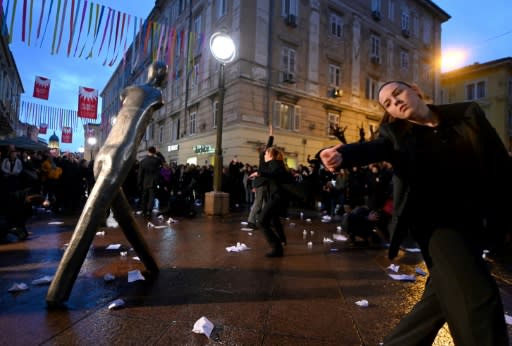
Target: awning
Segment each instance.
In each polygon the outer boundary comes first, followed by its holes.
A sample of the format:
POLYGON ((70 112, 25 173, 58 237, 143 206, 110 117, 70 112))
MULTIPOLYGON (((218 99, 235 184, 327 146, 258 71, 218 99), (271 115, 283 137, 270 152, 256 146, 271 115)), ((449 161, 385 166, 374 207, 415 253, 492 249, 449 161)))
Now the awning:
POLYGON ((47 145, 42 143, 36 142, 27 137, 23 136, 18 136, 20 137, 16 137, 0 140, 0 146, 14 145, 17 150, 40 151, 47 151, 48 149, 47 145))

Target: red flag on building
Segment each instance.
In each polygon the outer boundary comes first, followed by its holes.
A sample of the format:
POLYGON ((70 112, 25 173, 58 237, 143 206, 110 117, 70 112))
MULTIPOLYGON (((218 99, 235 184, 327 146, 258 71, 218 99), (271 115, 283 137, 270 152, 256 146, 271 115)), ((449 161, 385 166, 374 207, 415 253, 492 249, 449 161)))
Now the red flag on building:
POLYGON ((96 89, 84 87, 79 87, 78 113, 76 116, 89 119, 96 119, 97 117, 98 96, 98 92, 96 89))
POLYGON ((33 97, 48 100, 49 96, 50 84, 50 79, 44 77, 36 76, 35 82, 34 86, 33 97))
POLYGON ((45 134, 47 133, 48 125, 47 123, 41 123, 39 127, 39 133, 41 134, 45 134))
POLYGON ((70 127, 63 127, 62 130, 62 143, 72 143, 72 128, 70 127))

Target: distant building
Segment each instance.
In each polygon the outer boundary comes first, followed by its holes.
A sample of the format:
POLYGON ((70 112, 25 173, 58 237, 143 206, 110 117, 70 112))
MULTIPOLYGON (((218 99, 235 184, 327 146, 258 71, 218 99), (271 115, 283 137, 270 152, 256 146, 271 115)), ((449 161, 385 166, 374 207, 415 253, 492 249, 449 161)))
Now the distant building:
MULTIPOLYGON (((202 33, 204 42, 201 49, 175 49, 168 83, 164 90, 165 106, 157 113, 139 149, 142 154, 147 146, 155 145, 170 162, 212 163, 216 141, 216 118, 218 110, 219 90, 218 86, 219 64, 209 51, 208 40, 212 33, 222 30, 233 36, 238 50, 235 61, 225 66, 225 98, 223 114, 223 162, 229 162, 236 154, 243 162, 258 163, 258 146, 267 140, 269 124, 273 124, 276 144, 285 151, 288 165, 292 167, 305 162, 308 154, 314 155, 318 150, 337 141, 329 129, 329 125, 347 126, 346 136, 349 141, 357 141, 362 127, 368 140, 371 128, 376 128, 383 112, 376 99, 379 85, 386 80, 399 79, 417 83, 433 101, 440 98, 440 72, 438 66, 441 50, 441 24, 451 17, 430 0, 403 1, 393 0, 381 1, 329 0, 301 1, 297 0, 211 1, 157 0, 148 20, 168 24, 178 32, 202 33)), ((120 106, 119 94, 125 86, 144 82, 148 65, 159 41, 149 39, 146 56, 137 40, 102 92, 104 123, 117 114, 120 106)), ((186 45, 183 38, 176 46, 186 45)))
MULTIPOLYGON (((12 53, 9 48, 8 37, 4 34, 7 32, 4 27, 0 27, 0 139, 16 136, 17 125, 19 120, 20 96, 24 91, 21 79, 14 59, 12 53)), ((0 7, 0 17, 3 16, 1 5, 0 7)), ((0 23, 6 24, 4 20, 0 20, 0 23)))
POLYGON ((442 98, 441 102, 447 103, 473 101, 478 103, 481 106, 490 122, 494 126, 503 142, 510 151, 512 151, 512 56, 483 63, 477 63, 448 72, 442 74, 441 82, 442 86, 442 98))

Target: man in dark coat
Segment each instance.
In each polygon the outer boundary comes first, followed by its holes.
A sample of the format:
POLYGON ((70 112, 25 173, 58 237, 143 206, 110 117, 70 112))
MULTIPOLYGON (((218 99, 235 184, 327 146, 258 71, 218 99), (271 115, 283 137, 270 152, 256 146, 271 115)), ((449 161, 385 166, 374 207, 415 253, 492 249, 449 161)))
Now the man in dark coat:
POLYGON ((162 163, 161 159, 156 154, 156 148, 152 145, 148 150, 147 156, 142 159, 140 163, 138 175, 138 185, 141 192, 141 206, 144 217, 150 217, 153 207, 157 187, 160 181, 160 170, 162 163))
POLYGON ((447 322, 455 343, 462 345, 497 346, 508 345, 508 337, 499 290, 482 257, 483 246, 487 246, 489 241, 501 239, 501 230, 508 230, 504 221, 511 207, 495 195, 510 196, 511 163, 506 148, 477 103, 464 103, 434 106, 426 104, 418 87, 401 81, 392 81, 384 84, 379 91, 379 101, 385 110, 378 137, 370 142, 335 146, 321 151, 318 155, 327 169, 332 170, 383 161, 391 162, 393 169, 393 215, 390 228, 391 240, 388 256, 392 259, 397 255, 401 243, 409 233, 419 245, 430 273, 422 298, 384 341, 384 345, 431 345, 439 329, 447 322))

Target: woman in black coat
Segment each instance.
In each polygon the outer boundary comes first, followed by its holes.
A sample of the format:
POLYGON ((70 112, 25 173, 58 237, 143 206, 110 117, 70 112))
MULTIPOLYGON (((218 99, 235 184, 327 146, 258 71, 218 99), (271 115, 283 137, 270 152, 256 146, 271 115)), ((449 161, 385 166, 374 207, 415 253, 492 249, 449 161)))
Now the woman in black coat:
POLYGON ((497 194, 510 196, 511 163, 507 150, 477 103, 463 103, 435 106, 426 104, 418 88, 402 81, 392 81, 384 84, 379 91, 379 102, 386 111, 376 139, 368 142, 336 146, 322 150, 318 155, 327 169, 331 170, 383 161, 391 162, 393 168, 394 210, 390 228, 391 240, 389 251, 390 260, 397 255, 402 240, 409 234, 418 242, 429 271, 429 276, 422 298, 384 341, 384 345, 431 345, 440 329, 446 321, 456 345, 508 345, 508 337, 499 290, 482 257, 483 246, 500 237, 499 231, 506 228, 502 218, 506 216, 510 206, 498 201, 497 194), (501 224, 502 228, 494 227, 501 224))
POLYGON ((259 222, 266 238, 272 250, 265 255, 268 257, 283 257, 283 247, 287 241, 283 226, 280 220, 280 216, 287 206, 288 200, 286 193, 281 184, 291 183, 291 175, 284 162, 284 155, 280 150, 274 147, 266 148, 264 156, 264 164, 260 164, 258 171, 252 173, 250 177, 254 178, 258 176, 266 178, 268 191, 267 192, 268 199, 261 212, 259 222))

